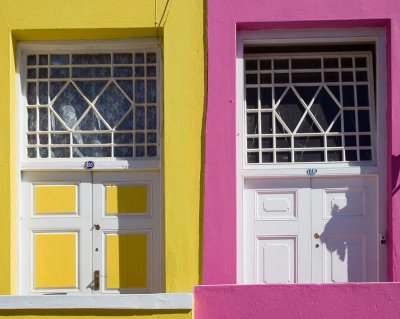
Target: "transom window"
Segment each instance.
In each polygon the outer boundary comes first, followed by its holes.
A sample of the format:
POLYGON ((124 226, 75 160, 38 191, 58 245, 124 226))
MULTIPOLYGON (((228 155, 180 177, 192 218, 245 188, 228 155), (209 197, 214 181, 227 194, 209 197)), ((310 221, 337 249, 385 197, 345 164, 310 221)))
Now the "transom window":
POLYGON ((70 158, 93 157, 142 159, 149 158, 158 159, 160 154, 159 145, 160 110, 159 95, 159 58, 156 52, 147 50, 139 51, 126 50, 122 52, 105 51, 92 53, 72 52, 42 52, 26 55, 26 109, 27 113, 26 132, 26 156, 31 159, 38 158, 70 158))
POLYGON ((322 53, 245 54, 245 100, 246 156, 248 164, 296 162, 370 162, 375 160, 374 148, 375 144, 373 64, 371 52, 326 52, 322 53))

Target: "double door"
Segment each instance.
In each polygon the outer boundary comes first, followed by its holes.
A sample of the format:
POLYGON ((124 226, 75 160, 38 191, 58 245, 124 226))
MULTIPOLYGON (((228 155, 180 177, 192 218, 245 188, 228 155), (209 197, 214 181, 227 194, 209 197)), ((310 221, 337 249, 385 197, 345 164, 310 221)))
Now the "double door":
POLYGON ((22 178, 22 195, 20 221, 21 238, 20 273, 20 286, 23 293, 36 293, 40 294, 57 293, 140 293, 161 291, 162 260, 161 255, 161 233, 160 181, 159 172, 24 172, 22 178))
POLYGON ((371 177, 351 177, 273 178, 265 179, 261 178, 245 180, 244 189, 243 228, 244 279, 244 283, 327 283, 379 281, 379 251, 382 247, 379 240, 378 231, 379 219, 377 178, 371 177))

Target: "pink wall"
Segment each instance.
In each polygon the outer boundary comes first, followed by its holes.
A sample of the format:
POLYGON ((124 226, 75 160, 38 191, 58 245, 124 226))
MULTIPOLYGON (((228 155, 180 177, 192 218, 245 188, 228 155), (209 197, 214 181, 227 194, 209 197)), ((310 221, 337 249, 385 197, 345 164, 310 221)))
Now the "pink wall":
POLYGON ((389 279, 400 282, 400 194, 396 188, 400 183, 397 176, 400 169, 400 143, 394 141, 400 141, 400 0, 269 0, 213 0, 208 2, 208 91, 206 121, 205 187, 203 284, 236 283, 236 221, 235 112, 235 79, 236 31, 243 29, 322 28, 385 27, 387 31, 388 71, 388 116, 387 120, 388 152, 388 183, 389 279))
POLYGON ((194 294, 195 299, 194 314, 194 319, 267 319, 271 318, 292 319, 322 318, 327 319, 353 319, 357 318, 370 319, 394 319, 400 317, 400 283, 384 283, 380 284, 355 284, 313 285, 264 285, 242 286, 201 286, 195 287, 194 294))

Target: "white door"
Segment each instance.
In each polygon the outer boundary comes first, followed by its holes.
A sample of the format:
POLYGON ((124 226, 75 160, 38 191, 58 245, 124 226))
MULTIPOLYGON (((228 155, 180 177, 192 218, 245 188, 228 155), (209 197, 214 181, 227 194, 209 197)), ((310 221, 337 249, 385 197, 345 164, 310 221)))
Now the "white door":
POLYGON ((319 178, 268 178, 250 179, 245 181, 244 192, 244 283, 306 283, 378 281, 378 219, 377 186, 375 177, 319 178))
POLYGON ((162 262, 161 253, 161 220, 160 179, 158 171, 135 172, 24 172, 22 178, 21 237, 21 244, 28 249, 22 251, 20 256, 21 274, 21 289, 23 293, 36 293, 40 294, 61 293, 144 293, 161 291, 162 262))

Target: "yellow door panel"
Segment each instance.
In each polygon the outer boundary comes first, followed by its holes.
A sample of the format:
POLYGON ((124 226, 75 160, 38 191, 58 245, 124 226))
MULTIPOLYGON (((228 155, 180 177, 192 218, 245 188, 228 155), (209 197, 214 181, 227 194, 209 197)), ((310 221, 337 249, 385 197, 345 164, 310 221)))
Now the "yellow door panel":
POLYGON ((148 194, 146 186, 106 186, 106 215, 115 214, 140 214, 147 213, 147 198, 148 194))
POLYGON ((147 288, 147 235, 145 234, 108 234, 106 237, 106 289, 135 288, 147 288))
POLYGON ((77 214, 77 185, 34 185, 35 214, 77 214))
POLYGON ((36 233, 34 237, 34 266, 35 272, 34 287, 39 289, 42 288, 77 288, 77 234, 71 233, 61 233, 57 234, 53 233, 49 234, 40 234, 36 233))

